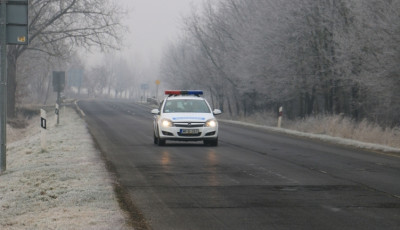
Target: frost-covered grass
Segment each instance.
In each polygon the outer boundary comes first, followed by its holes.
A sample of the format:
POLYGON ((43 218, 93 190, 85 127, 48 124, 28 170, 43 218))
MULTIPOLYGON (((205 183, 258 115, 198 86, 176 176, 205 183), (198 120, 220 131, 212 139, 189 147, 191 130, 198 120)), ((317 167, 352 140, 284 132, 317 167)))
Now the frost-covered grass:
POLYGON ((267 112, 257 113, 253 114, 249 116, 238 116, 232 117, 228 115, 230 114, 224 113, 217 118, 219 118, 227 120, 234 120, 244 122, 246 122, 259 125, 272 126, 276 126, 277 124, 277 122, 276 113, 269 112, 265 111, 267 112))
POLYGON ((0 229, 128 229, 124 214, 120 209, 113 191, 113 179, 109 174, 94 145, 85 123, 72 109, 68 108, 61 110, 61 122, 59 126, 55 126, 55 120, 54 116, 47 119, 48 131, 47 130, 48 144, 47 151, 42 151, 40 144, 40 118, 37 117, 29 121, 29 126, 23 130, 8 128, 7 171, 0 176, 0 229))
MULTIPOLYGON (((348 118, 336 115, 338 116, 327 116, 311 117, 294 121, 287 120, 283 116, 282 125, 283 129, 293 130, 306 133, 314 134, 322 136, 329 136, 352 140, 373 144, 381 145, 396 148, 400 148, 400 127, 392 128, 383 128, 376 124, 364 120, 360 122, 355 122, 348 118)), ((267 113, 260 113, 247 117, 237 117, 233 118, 225 117, 221 117, 224 119, 232 120, 270 127, 277 127, 277 119, 275 114, 266 112, 267 113)), ((361 145, 358 142, 356 146, 361 145)))
POLYGON ((319 117, 309 117, 309 118, 288 123, 288 127, 289 129, 318 134, 324 134, 336 137, 339 137, 356 140, 364 142, 385 145, 393 147, 400 148, 400 127, 392 128, 383 128, 377 124, 364 120, 360 122, 355 122, 348 118, 340 116, 323 116, 319 117))

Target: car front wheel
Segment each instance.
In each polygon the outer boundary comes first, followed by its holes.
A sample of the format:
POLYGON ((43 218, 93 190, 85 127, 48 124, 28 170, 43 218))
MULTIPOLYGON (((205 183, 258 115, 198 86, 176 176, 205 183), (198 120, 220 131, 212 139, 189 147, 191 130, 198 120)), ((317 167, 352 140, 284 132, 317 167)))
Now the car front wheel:
POLYGON ((206 140, 202 141, 204 142, 204 145, 213 146, 218 146, 218 138, 214 140, 206 140))
POLYGON ((158 138, 158 146, 164 146, 166 144, 166 140, 161 140, 163 139, 158 138))
POLYGON ((153 133, 154 139, 154 144, 158 144, 158 139, 155 134, 156 133, 153 133))
MULTIPOLYGON (((162 140, 159 136, 157 138, 154 132, 154 143, 158 145, 159 146, 164 146, 166 142, 166 140, 162 140)), ((157 131, 158 133, 158 128, 157 131)))

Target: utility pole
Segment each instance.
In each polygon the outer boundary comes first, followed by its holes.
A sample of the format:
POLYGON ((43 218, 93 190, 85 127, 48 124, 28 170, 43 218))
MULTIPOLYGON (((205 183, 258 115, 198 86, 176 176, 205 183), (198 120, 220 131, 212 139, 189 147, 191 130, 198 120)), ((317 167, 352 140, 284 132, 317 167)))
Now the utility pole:
POLYGON ((0 19, 0 40, 1 44, 0 57, 1 58, 0 65, 0 104, 0 174, 6 170, 6 140, 7 104, 7 44, 20 45, 28 45, 28 0, 0 0, 1 4, 0 19))
POLYGON ((58 92, 57 93, 56 110, 55 111, 57 120, 57 124, 58 126, 60 121, 59 118, 59 112, 61 101, 60 97, 61 95, 61 91, 63 91, 65 87, 65 72, 63 71, 53 71, 53 88, 54 92, 58 92))
POLYGON ((157 102, 157 105, 159 103, 158 98, 158 93, 160 82, 161 84, 160 80, 157 80, 155 81, 156 85, 156 94, 155 98, 157 102))
POLYGON ((1 128, 0 137, 0 174, 6 170, 6 132, 7 110, 6 112, 7 104, 7 48, 6 35, 7 21, 6 23, 7 18, 6 14, 7 10, 6 5, 6 0, 1 0, 1 19, 0 17, 1 25, 0 37, 1 43, 1 63, 0 98, 0 130, 1 128))

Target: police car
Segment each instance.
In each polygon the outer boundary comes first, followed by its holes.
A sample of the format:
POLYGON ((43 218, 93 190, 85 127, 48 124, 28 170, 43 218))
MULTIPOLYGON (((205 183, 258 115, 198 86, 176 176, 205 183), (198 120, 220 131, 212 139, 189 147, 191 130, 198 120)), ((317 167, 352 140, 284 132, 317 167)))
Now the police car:
POLYGON ((218 123, 214 116, 221 114, 221 110, 217 109, 212 111, 210 106, 206 100, 202 98, 203 92, 198 90, 187 91, 177 90, 164 91, 167 96, 161 103, 159 109, 154 109, 150 112, 154 115, 154 143, 161 146, 165 144, 167 140, 182 141, 203 141, 205 145, 218 146, 218 123))

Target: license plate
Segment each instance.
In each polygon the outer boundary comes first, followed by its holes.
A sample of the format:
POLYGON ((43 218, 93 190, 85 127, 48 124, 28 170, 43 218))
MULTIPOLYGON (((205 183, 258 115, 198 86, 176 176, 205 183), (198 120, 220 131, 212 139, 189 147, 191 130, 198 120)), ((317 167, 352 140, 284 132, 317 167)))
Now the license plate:
POLYGON ((182 134, 190 134, 188 135, 193 134, 198 134, 199 132, 199 130, 197 129, 181 129, 180 132, 182 134))

